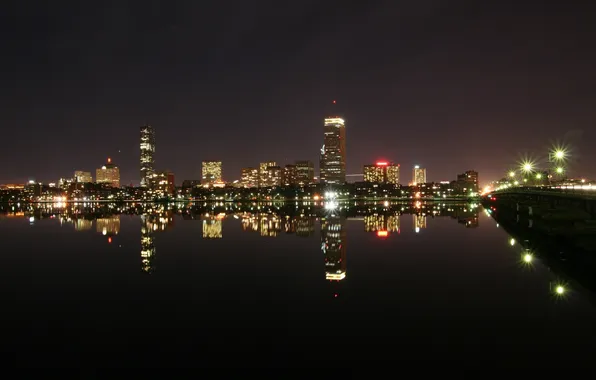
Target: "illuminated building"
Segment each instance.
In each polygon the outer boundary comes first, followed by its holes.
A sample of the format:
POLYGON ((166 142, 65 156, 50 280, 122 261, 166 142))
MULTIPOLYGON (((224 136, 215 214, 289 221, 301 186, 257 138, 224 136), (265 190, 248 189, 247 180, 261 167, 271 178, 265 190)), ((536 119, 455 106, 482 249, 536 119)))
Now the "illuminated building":
POLYGON ((385 216, 381 214, 372 214, 364 216, 364 222, 365 232, 387 231, 386 230, 385 216))
POLYGON ((253 188, 258 187, 259 181, 259 169, 252 167, 242 168, 241 173, 240 186, 247 188, 253 188))
POLYGON ((426 170, 425 168, 421 168, 417 165, 413 167, 413 172, 412 183, 413 185, 417 185, 426 183, 426 170))
POLYGON ((469 194, 470 192, 474 193, 478 193, 478 172, 471 170, 469 170, 464 173, 457 175, 456 186, 460 193, 465 194, 469 194))
POLYGON ((285 186, 292 186, 297 185, 297 169, 296 165, 293 165, 289 164, 284 167, 282 178, 282 184, 285 186))
POLYGON ((155 172, 154 165, 155 143, 155 133, 153 128, 150 125, 140 126, 140 185, 143 187, 152 187, 151 181, 155 172))
POLYGON ((377 164, 378 165, 364 165, 363 170, 363 178, 365 182, 378 183, 385 183, 385 167, 377 164))
POLYGON ((146 214, 142 214, 141 219, 141 271, 145 273, 153 273, 155 266, 154 259, 155 261, 156 251, 154 237, 154 231, 157 230, 157 225, 153 221, 154 217, 146 214))
POLYGON ((152 186, 155 191, 156 195, 161 196, 173 195, 175 191, 175 178, 173 172, 164 171, 162 172, 155 172, 151 180, 152 186))
POLYGON ((264 162, 260 163, 259 168, 259 187, 266 187, 270 186, 268 183, 268 168, 271 167, 275 167, 277 166, 276 162, 272 161, 268 161, 270 162, 264 162))
POLYGON ((399 165, 383 161, 380 161, 373 165, 365 165, 363 168, 363 178, 364 182, 377 183, 399 184, 399 165))
POLYGON ((389 215, 387 218, 386 227, 387 231, 392 232, 400 232, 400 214, 398 213, 393 214, 395 215, 389 215))
POLYGON ((74 174, 74 178, 76 182, 81 183, 89 183, 93 182, 91 172, 81 171, 75 171, 74 174))
POLYGON ((120 217, 118 214, 117 216, 113 216, 106 218, 98 218, 96 221, 96 230, 97 232, 107 236, 118 235, 120 228, 120 217))
POLYGON ((218 183, 222 182, 222 161, 202 161, 202 174, 201 185, 213 185, 217 182, 218 183))
POLYGON ((321 149, 320 166, 320 182, 323 184, 341 184, 345 183, 346 175, 346 140, 345 123, 344 119, 337 117, 329 117, 324 120, 324 144, 321 149))
POLYGON ((386 183, 395 185, 399 184, 400 174, 400 168, 399 164, 395 164, 391 163, 392 164, 388 164, 385 168, 385 179, 386 183))
POLYGON ((314 183, 314 165, 311 161, 305 160, 295 161, 296 171, 296 180, 299 185, 306 185, 314 183))
POLYGON ((222 220, 218 219, 203 219, 202 224, 202 237, 208 239, 221 238, 223 237, 222 230, 222 220))
POLYGON ((96 182, 101 184, 102 183, 108 184, 113 187, 120 187, 120 177, 119 168, 115 165, 111 163, 111 159, 108 157, 107 164, 96 170, 96 182))
POLYGON ((325 258, 325 276, 327 280, 343 280, 346 276, 346 235, 344 222, 339 216, 331 216, 323 219, 321 225, 321 249, 325 258))
POLYGON ((282 184, 282 176, 283 172, 280 166, 269 166, 267 169, 266 186, 269 187, 281 186, 282 184))

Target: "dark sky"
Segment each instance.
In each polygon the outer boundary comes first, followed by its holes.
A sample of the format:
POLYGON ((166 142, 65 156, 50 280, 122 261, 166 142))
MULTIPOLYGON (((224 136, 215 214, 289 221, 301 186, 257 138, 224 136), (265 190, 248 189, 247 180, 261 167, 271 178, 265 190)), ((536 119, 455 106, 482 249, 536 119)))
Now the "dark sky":
POLYGON ((94 171, 109 156, 121 167, 123 183, 139 182, 139 125, 149 123, 155 127, 157 142, 156 167, 175 171, 177 181, 199 178, 201 160, 223 160, 224 180, 238 179, 242 166, 256 166, 260 161, 274 160, 283 165, 303 158, 317 162, 322 140, 322 122, 330 101, 336 98, 347 120, 348 173, 360 173, 362 165, 384 158, 402 165, 402 184, 411 180, 411 168, 415 163, 426 167, 429 181, 449 180, 468 168, 479 170, 482 182, 498 178, 523 155, 543 155, 553 141, 566 141, 573 149, 570 173, 596 177, 595 127, 596 107, 596 3, 588 1, 472 1, 459 0, 281 1, 18 1, 2 2, 0 16, 0 83, 2 146, 0 150, 0 182, 23 182, 30 178, 45 181, 71 176, 74 169, 94 171))

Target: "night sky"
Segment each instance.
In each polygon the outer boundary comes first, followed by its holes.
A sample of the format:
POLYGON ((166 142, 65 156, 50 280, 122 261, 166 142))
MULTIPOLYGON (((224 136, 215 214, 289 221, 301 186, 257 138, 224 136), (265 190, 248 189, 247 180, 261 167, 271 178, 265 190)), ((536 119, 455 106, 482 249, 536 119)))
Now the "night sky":
POLYGON ((546 5, 536 1, 396 1, 123 1, 24 1, 3 1, 0 14, 1 82, 0 86, 2 142, 0 153, 0 182, 51 181, 72 176, 73 169, 93 171, 109 157, 121 167, 122 184, 139 183, 139 126, 147 122, 155 127, 157 141, 156 168, 174 170, 178 184, 184 179, 199 179, 201 160, 222 160, 224 180, 239 179, 241 166, 257 166, 260 161, 274 160, 283 165, 298 159, 318 160, 323 138, 323 120, 332 100, 336 99, 346 119, 348 173, 361 173, 363 165, 382 158, 402 165, 401 183, 410 182, 412 165, 426 166, 428 181, 450 180, 467 169, 479 170, 481 183, 501 177, 521 156, 545 154, 551 142, 566 141, 572 148, 571 174, 596 177, 596 19, 596 4, 592 1, 561 1, 546 5))

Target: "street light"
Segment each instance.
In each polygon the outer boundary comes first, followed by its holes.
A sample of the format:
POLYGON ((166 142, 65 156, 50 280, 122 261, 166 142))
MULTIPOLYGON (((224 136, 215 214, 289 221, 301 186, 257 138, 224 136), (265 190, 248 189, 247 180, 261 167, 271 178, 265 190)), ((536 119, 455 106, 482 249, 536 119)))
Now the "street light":
POLYGON ((557 167, 556 169, 556 173, 559 174, 563 174, 564 172, 564 171, 563 167, 557 167))
POLYGON ((513 178, 513 176, 514 178, 516 174, 515 171, 510 171, 509 174, 509 176, 513 178))

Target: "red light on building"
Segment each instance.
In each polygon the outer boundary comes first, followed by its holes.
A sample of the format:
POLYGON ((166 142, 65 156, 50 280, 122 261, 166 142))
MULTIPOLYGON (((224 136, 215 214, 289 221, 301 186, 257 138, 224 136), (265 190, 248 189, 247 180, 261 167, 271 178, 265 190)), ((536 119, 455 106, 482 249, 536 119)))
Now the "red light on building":
POLYGON ((381 230, 377 231, 377 236, 380 237, 387 237, 388 235, 388 231, 384 230, 381 230))
POLYGON ((108 163, 111 163, 111 158, 108 157, 107 160, 108 163))
POLYGON ((380 161, 375 164, 378 166, 387 166, 388 164, 388 163, 384 161, 380 161))

